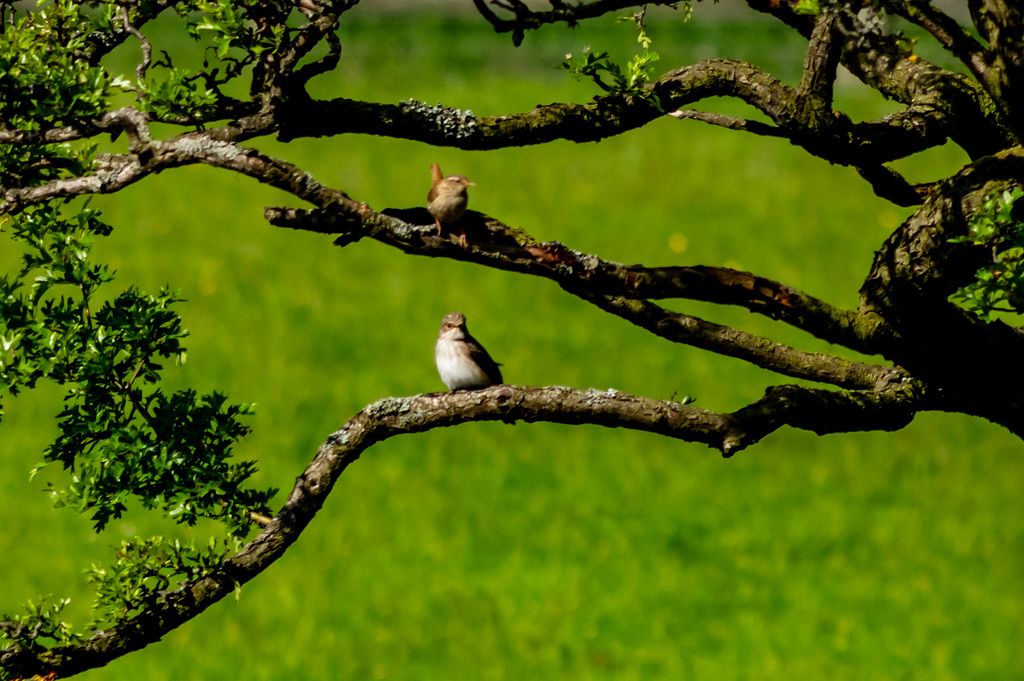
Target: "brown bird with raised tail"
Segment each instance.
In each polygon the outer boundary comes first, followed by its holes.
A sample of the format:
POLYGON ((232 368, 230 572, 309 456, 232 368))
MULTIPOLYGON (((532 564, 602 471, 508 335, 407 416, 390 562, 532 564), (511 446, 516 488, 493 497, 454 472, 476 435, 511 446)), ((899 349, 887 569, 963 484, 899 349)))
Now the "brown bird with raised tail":
MULTIPOLYGON (((431 164, 432 186, 427 197, 428 202, 427 207, 429 213, 434 217, 437 227, 437 233, 440 237, 442 230, 442 223, 453 223, 457 221, 465 214, 468 204, 468 187, 475 186, 474 182, 469 181, 465 176, 457 174, 443 176, 438 163, 431 164)), ((460 230, 459 242, 462 246, 466 246, 467 242, 464 230, 460 230)))

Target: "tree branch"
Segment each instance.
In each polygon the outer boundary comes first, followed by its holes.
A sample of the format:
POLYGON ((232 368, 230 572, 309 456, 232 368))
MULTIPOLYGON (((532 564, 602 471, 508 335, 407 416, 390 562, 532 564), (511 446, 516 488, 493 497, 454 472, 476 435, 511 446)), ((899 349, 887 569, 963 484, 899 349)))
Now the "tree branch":
POLYGON ((742 306, 852 348, 867 350, 885 338, 885 329, 871 316, 860 317, 778 283, 748 273, 722 268, 650 268, 620 265, 569 249, 557 242, 537 243, 522 232, 470 211, 460 224, 469 237, 466 249, 435 235, 431 226, 420 226, 399 220, 395 215, 426 223, 419 210, 389 211, 353 230, 351 223, 335 224, 328 211, 310 213, 293 209, 268 208, 264 211, 271 224, 321 233, 342 234, 335 244, 346 245, 365 235, 414 255, 443 256, 552 279, 570 293, 673 342, 683 343, 743 360, 784 375, 856 389, 873 389, 906 374, 900 369, 856 362, 829 355, 804 352, 752 334, 669 311, 641 298, 648 297, 678 297, 742 306))
POLYGON ((956 21, 928 2, 917 0, 897 0, 889 5, 893 12, 928 31, 942 47, 958 58, 980 82, 988 94, 1003 110, 1007 125, 1014 130, 1019 140, 1024 138, 1024 125, 1019 120, 1024 110, 1024 96, 1017 95, 1019 83, 1024 76, 1024 38, 1020 28, 1024 17, 1016 7, 1001 0, 988 0, 984 3, 972 2, 972 15, 981 34, 989 43, 988 49, 956 21))
POLYGON ((982 36, 989 44, 987 56, 990 67, 983 82, 987 90, 1006 113, 1007 124, 1014 130, 1018 142, 1024 141, 1024 66, 1024 35, 1022 31, 1024 16, 1018 2, 1002 0, 969 0, 968 5, 977 28, 982 36))
POLYGON ((818 18, 809 40, 808 52, 805 60, 802 78, 799 90, 801 94, 813 96, 824 103, 827 109, 831 111, 833 96, 833 85, 836 77, 840 54, 835 38, 836 30, 836 15, 824 11, 818 18))
POLYGON ((346 243, 367 235, 411 253, 450 255, 504 269, 548 277, 571 289, 586 283, 588 290, 597 294, 636 297, 680 297, 744 306, 751 310, 784 321, 833 342, 870 353, 880 326, 778 283, 748 274, 713 268, 662 268, 628 267, 567 249, 556 242, 541 245, 524 233, 473 212, 463 222, 475 235, 468 251, 429 234, 430 216, 421 209, 395 213, 404 220, 378 214, 340 191, 327 188, 291 164, 214 138, 214 131, 185 134, 165 142, 152 140, 144 115, 126 107, 118 119, 128 132, 132 154, 106 157, 93 176, 53 181, 37 187, 7 189, 3 192, 0 212, 15 212, 31 204, 56 198, 117 191, 155 172, 182 165, 202 163, 239 172, 279 188, 328 211, 310 221, 302 211, 269 211, 268 216, 274 224, 339 234, 346 243))
MULTIPOLYGON (((593 142, 639 128, 665 114, 644 98, 613 94, 597 97, 588 104, 559 103, 540 106, 529 112, 477 118, 461 110, 412 102, 397 105, 367 103, 344 99, 296 103, 293 110, 281 111, 279 137, 283 142, 302 137, 318 137, 348 133, 373 134, 471 150, 486 150, 546 143, 560 139, 581 142, 593 142)), ((929 104, 910 108, 900 115, 854 125, 845 117, 832 114, 827 101, 810 92, 803 93, 749 63, 728 59, 714 59, 668 72, 651 86, 665 110, 681 109, 711 97, 734 97, 760 110, 780 129, 776 136, 784 136, 820 158, 846 165, 878 165, 946 142, 954 122, 946 109, 929 104)), ((745 122, 745 129, 767 135, 768 128, 745 122)), ((705 118, 721 124, 726 118, 705 118)))
POLYGON ((900 206, 907 206, 920 205, 935 186, 935 183, 929 183, 913 185, 897 172, 887 166, 860 167, 856 168, 861 177, 870 183, 876 195, 900 206))
POLYGON ((487 0, 473 0, 474 4, 481 16, 494 26, 496 33, 512 32, 514 45, 519 46, 523 39, 525 31, 538 28, 546 24, 564 22, 572 28, 581 20, 598 17, 630 7, 653 5, 663 5, 674 6, 679 0, 651 0, 647 2, 639 2, 628 0, 595 0, 589 3, 579 2, 570 5, 560 1, 551 2, 552 9, 547 11, 533 11, 521 0, 490 0, 490 4, 510 12, 514 15, 514 19, 502 19, 490 7, 487 0))
POLYGON ((0 653, 0 668, 15 677, 55 675, 65 677, 101 666, 161 639, 266 570, 296 541, 326 501, 341 474, 373 445, 399 435, 417 433, 474 421, 515 420, 569 424, 591 424, 649 432, 715 447, 729 457, 785 425, 808 429, 820 434, 867 429, 898 429, 910 422, 921 404, 919 397, 896 383, 879 392, 834 392, 790 386, 771 387, 761 400, 730 414, 716 413, 669 401, 654 400, 609 390, 499 385, 482 390, 429 394, 379 400, 354 416, 320 446, 313 460, 297 480, 287 500, 265 529, 238 553, 223 562, 220 569, 170 590, 158 591, 141 614, 108 630, 99 631, 86 641, 36 651, 16 646, 0 653))
POLYGON ((141 85, 145 77, 147 71, 151 63, 152 45, 146 37, 140 30, 131 24, 127 6, 121 4, 120 12, 124 29, 139 41, 143 57, 142 61, 136 66, 136 73, 139 84, 141 85))
POLYGON ((679 298, 741 306, 758 314, 784 322, 823 339, 872 355, 886 342, 887 330, 875 317, 844 310, 785 285, 750 273, 715 267, 662 267, 628 266, 570 249, 558 242, 539 243, 525 232, 471 210, 459 223, 468 236, 465 248, 445 237, 436 236, 430 216, 424 209, 387 209, 383 213, 363 212, 362 223, 336 218, 331 210, 319 211, 266 207, 264 216, 275 226, 340 236, 334 243, 344 246, 366 236, 414 255, 450 258, 551 279, 575 295, 620 296, 629 300, 679 298))
POLYGON ((1021 185, 1024 174, 1024 150, 1016 147, 966 167, 954 177, 937 184, 922 206, 879 248, 870 272, 861 290, 861 312, 874 311, 901 340, 886 347, 883 353, 888 359, 904 367, 942 398, 941 408, 981 416, 1003 426, 1024 438, 1024 406, 1018 396, 1019 386, 1024 383, 1024 331, 999 321, 985 322, 950 302, 947 297, 973 279, 980 266, 992 256, 988 249, 956 239, 967 234, 969 217, 991 190, 1021 185))
POLYGON ((337 35, 336 26, 323 35, 328 44, 328 51, 323 57, 316 61, 305 65, 296 71, 294 77, 297 83, 304 85, 314 77, 334 70, 339 65, 342 49, 341 42, 337 35))
POLYGON ((830 355, 804 352, 749 333, 670 311, 649 302, 644 297, 677 297, 744 306, 754 312, 779 319, 824 338, 864 352, 886 341, 887 331, 873 315, 858 316, 768 279, 725 268, 692 267, 648 268, 640 266, 624 266, 566 248, 558 242, 538 243, 525 234, 472 211, 459 223, 468 236, 466 248, 435 235, 431 224, 418 225, 408 221, 428 223, 429 217, 422 209, 390 210, 373 218, 368 212, 364 224, 336 223, 329 211, 308 212, 294 209, 266 208, 265 215, 272 225, 341 236, 334 243, 344 246, 367 236, 413 255, 442 256, 551 279, 576 296, 664 338, 744 360, 784 375, 855 389, 874 389, 894 380, 910 380, 902 369, 855 362, 830 355))
MULTIPOLYGON (((554 279, 570 291, 585 289, 588 294, 641 298, 648 297, 681 297, 744 306, 752 311, 781 320, 828 340, 870 354, 886 333, 878 320, 834 308, 829 304, 770 280, 720 268, 662 268, 628 267, 574 251, 555 242, 540 244, 523 233, 472 211, 462 223, 475 234, 468 250, 429 234, 430 216, 421 209, 392 212, 402 219, 378 214, 340 191, 328 188, 290 164, 212 137, 215 131, 182 135, 166 142, 151 140, 144 115, 132 109, 122 109, 122 122, 128 132, 132 154, 106 157, 94 176, 54 181, 38 187, 5 189, 0 212, 15 212, 30 204, 55 198, 116 191, 152 173, 182 165, 202 163, 239 172, 286 191, 323 209, 329 208, 326 214, 304 222, 305 212, 270 210, 267 217, 275 224, 341 234, 340 243, 347 243, 367 235, 408 252, 435 256, 441 254, 554 279)), ((778 364, 765 358, 777 355, 774 351, 765 351, 761 366, 781 366, 783 373, 808 378, 806 368, 795 374, 787 363, 778 364)), ((822 371, 823 381, 836 382, 836 374, 822 371)), ((852 386, 845 372, 839 384, 852 386)), ((801 367, 823 363, 798 360, 801 367)), ((858 379, 857 388, 871 384, 858 379)))
POLYGON ((985 57, 986 49, 975 37, 951 17, 932 5, 930 1, 921 3, 916 0, 892 0, 888 6, 892 12, 929 32, 941 46, 967 66, 979 81, 984 82, 988 79, 989 66, 985 57))
MULTIPOLYGON (((129 35, 135 35, 129 31, 110 31, 99 29, 86 36, 86 43, 83 56, 93 65, 98 64, 101 58, 125 41, 129 35)), ((140 30, 147 23, 166 9, 174 4, 173 0, 148 0, 144 3, 134 0, 120 0, 116 4, 124 8, 126 14, 134 10, 134 16, 130 23, 136 30, 140 30)))
POLYGON ((791 135, 788 131, 757 121, 717 113, 682 109, 671 111, 668 115, 682 120, 687 119, 694 120, 729 129, 749 132, 761 136, 777 137, 791 139, 791 135))
MULTIPOLYGON (((829 105, 829 73, 838 59, 858 77, 887 96, 907 104, 939 111, 946 100, 955 106, 941 115, 947 136, 955 140, 975 159, 1005 147, 1010 140, 1007 134, 1021 116, 1007 115, 1006 121, 992 120, 990 99, 975 82, 919 58, 907 59, 897 36, 888 36, 857 25, 860 20, 851 10, 845 18, 852 22, 845 44, 833 47, 831 43, 835 35, 836 15, 823 12, 817 19, 795 12, 795 3, 772 0, 746 0, 751 9, 771 14, 799 30, 810 42, 801 91, 815 94, 829 105), (815 36, 815 25, 821 27, 815 36), (952 120, 952 111, 958 120, 952 120)), ((514 44, 520 44, 525 31, 562 20, 569 24, 640 4, 615 0, 603 0, 572 6, 559 2, 549 11, 532 11, 520 0, 492 3, 512 13, 514 18, 502 19, 482 0, 474 0, 478 12, 500 32, 512 31, 514 44)), ((1000 71, 1018 75, 1024 72, 1024 37, 1018 36, 1009 28, 1020 25, 1020 14, 1007 0, 972 0, 972 9, 983 35, 995 46, 1002 42, 999 54, 1005 57, 1000 71)), ((912 0, 900 0, 909 18, 917 21, 970 65, 978 64, 977 41, 941 12, 912 0)), ((895 160, 891 157, 878 159, 842 162, 852 165, 869 165, 895 160)), ((990 95, 1000 101, 993 87, 987 86, 990 95)), ((1002 88, 999 92, 1014 92, 1022 88, 1002 88)), ((679 108, 686 103, 676 103, 669 108, 679 108)))
MULTIPOLYGON (((907 53, 898 36, 867 31, 846 36, 842 44, 840 63, 864 83, 889 98, 921 111, 932 111, 926 120, 943 128, 944 134, 957 143, 975 160, 1016 143, 1012 131, 998 111, 993 101, 981 86, 970 77, 943 69, 928 61, 907 53)), ((750 8, 776 17, 809 39, 815 26, 814 18, 794 11, 795 4, 773 0, 745 0, 750 8)), ((852 165, 870 165, 887 162, 880 159, 869 163, 855 161, 852 165)))
POLYGON ((28 206, 58 198, 116 192, 150 175, 170 168, 201 163, 238 172, 288 192, 319 207, 332 206, 334 210, 358 220, 361 212, 369 209, 365 205, 354 201, 343 192, 325 187, 304 171, 291 164, 219 139, 222 129, 184 134, 166 141, 151 139, 146 115, 128 107, 112 113, 117 115, 109 124, 119 123, 128 133, 130 154, 100 155, 93 175, 56 180, 34 187, 0 189, 0 214, 17 212, 28 206))
POLYGON ((605 311, 629 321, 663 338, 745 361, 782 375, 859 390, 875 390, 895 380, 909 380, 909 375, 898 367, 886 367, 847 360, 836 356, 802 351, 753 334, 684 314, 672 312, 647 301, 615 296, 601 296, 582 289, 566 289, 605 311))
POLYGON ((299 61, 318 45, 321 40, 327 38, 329 42, 328 54, 323 58, 301 70, 307 72, 302 76, 297 76, 300 83, 304 84, 314 75, 325 72, 337 64, 340 56, 340 42, 335 32, 338 26, 338 15, 324 12, 305 25, 298 28, 296 37, 291 43, 278 57, 277 67, 281 73, 294 71, 299 61))
POLYGON ((125 107, 108 113, 100 118, 88 121, 80 121, 73 125, 36 131, 13 129, 0 129, 0 143, 16 145, 34 145, 67 142, 91 137, 118 128, 123 128, 130 134, 135 133, 137 137, 144 128, 148 136, 149 115, 129 107, 125 107))

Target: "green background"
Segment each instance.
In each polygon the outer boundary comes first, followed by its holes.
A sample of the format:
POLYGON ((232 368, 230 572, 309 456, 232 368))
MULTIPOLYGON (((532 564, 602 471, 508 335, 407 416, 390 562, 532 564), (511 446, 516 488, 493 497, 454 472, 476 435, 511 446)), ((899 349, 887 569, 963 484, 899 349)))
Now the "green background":
MULTIPOLYGON (((1022 444, 992 424, 958 415, 923 414, 901 432, 820 437, 785 429, 728 461, 703 446, 594 426, 469 424, 378 444, 343 475, 323 510, 288 554, 245 589, 155 645, 80 677, 86 679, 619 679, 1003 679, 1024 677, 1024 512, 1022 444)), ((116 228, 94 251, 119 272, 117 286, 178 286, 187 300, 179 309, 191 334, 186 364, 166 368, 168 387, 227 391, 232 400, 258 403, 254 432, 237 451, 260 462, 257 484, 288 489, 324 439, 358 410, 381 397, 441 390, 431 358, 436 329, 444 313, 460 310, 514 384, 612 388, 659 398, 693 395, 701 408, 734 411, 784 380, 741 362, 666 342, 578 301, 549 282, 445 260, 411 257, 367 240, 340 250, 323 236, 274 229, 262 219, 262 206, 301 204, 247 178, 208 168, 181 168, 92 202, 116 228)), ((727 265, 774 278, 850 308, 876 248, 909 212, 876 198, 855 171, 812 158, 787 143, 667 118, 600 145, 565 143, 476 154, 368 136, 254 143, 377 209, 424 205, 431 161, 474 179, 470 206, 543 238, 624 263, 727 265)), ((608 49, 621 64, 637 49, 630 25, 600 20, 576 30, 546 27, 517 48, 474 15, 386 13, 368 3, 345 16, 341 67, 316 83, 315 94, 391 102, 412 98, 492 115, 556 101, 587 101, 596 89, 556 68, 567 52, 608 49)), ((97 537, 87 517, 50 509, 43 482, 66 475, 53 468, 26 480, 51 438, 60 392, 46 387, 8 402, 0 443, 0 612, 43 594, 71 597, 70 618, 84 625, 91 599, 82 569, 111 561, 110 546, 133 534, 206 538, 214 527, 182 528, 134 510, 97 537)), ((787 29, 765 21, 704 20, 700 4, 690 24, 668 9, 647 15, 660 72, 717 55, 748 59, 796 85, 806 44, 787 29)), ((857 356, 745 311, 671 300, 670 307, 809 349, 857 356)), ((945 146, 896 165, 916 182, 947 176, 967 161, 960 151, 945 146)), ((842 73, 836 105, 857 118, 895 110, 842 73)), ((154 42, 184 58, 190 48, 166 21, 150 28, 154 42)), ((757 116, 734 102, 711 101, 714 111, 757 116)), ((114 55, 127 73, 138 46, 127 44, 114 55)), ((5 265, 16 256, 5 239, 0 251, 5 265)))

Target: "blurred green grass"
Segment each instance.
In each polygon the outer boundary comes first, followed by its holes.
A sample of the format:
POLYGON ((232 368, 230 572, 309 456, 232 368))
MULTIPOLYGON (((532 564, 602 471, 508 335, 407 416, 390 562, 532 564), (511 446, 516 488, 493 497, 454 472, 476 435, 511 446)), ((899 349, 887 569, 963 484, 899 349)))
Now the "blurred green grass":
MULTIPOLYGON (((1003 679, 1023 676, 1024 474, 1020 443, 992 425, 957 415, 924 414, 904 431, 824 437, 784 430, 728 462, 701 446, 597 427, 473 424, 380 443, 345 473, 323 511, 292 551, 244 591, 158 643, 82 678, 210 679, 215 678, 536 679, 1003 679)), ((179 286, 188 301, 180 308, 191 335, 187 363, 167 369, 168 386, 226 390, 233 400, 258 403, 254 434, 239 445, 239 456, 259 459, 258 483, 287 489, 325 437, 359 409, 378 398, 440 389, 431 358, 437 323, 446 312, 461 310, 513 382, 617 389, 662 398, 691 393, 704 408, 734 410, 782 379, 745 364, 662 341, 569 297, 551 283, 448 261, 407 257, 373 242, 337 249, 324 237, 276 230, 262 221, 262 205, 298 205, 281 192, 208 168, 182 168, 92 202, 117 229, 95 251, 119 271, 118 285, 179 286)), ((476 180, 470 206, 548 239, 622 262, 731 265, 772 277, 850 307, 876 247, 908 213, 875 198, 853 170, 818 161, 785 143, 668 119, 596 146, 564 143, 486 153, 434 149, 418 143, 354 136, 257 145, 379 209, 423 205, 431 161, 476 180)), ((412 97, 489 114, 523 110, 548 101, 585 100, 595 93, 556 68, 565 53, 590 45, 626 59, 635 40, 627 27, 608 21, 530 34, 520 49, 473 17, 404 17, 360 7, 347 16, 341 70, 317 83, 317 94, 393 102, 412 97)), ((50 510, 39 481, 25 482, 50 437, 59 392, 47 389, 10 401, 0 440, 0 563, 2 612, 40 594, 71 595, 74 620, 85 622, 89 597, 80 569, 109 560, 109 546, 133 532, 203 537, 209 528, 183 529, 134 511, 97 538, 85 517, 50 510)), ((702 23, 683 25, 668 12, 650 13, 650 29, 665 70, 718 54, 749 59, 793 83, 799 78, 803 44, 773 24, 702 23)), ((747 312, 677 301, 674 307, 814 350, 837 349, 747 312)), ((947 176, 967 160, 950 147, 899 164, 915 180, 947 176)), ((848 84, 836 100, 854 116, 881 115, 892 106, 848 84)), ((716 110, 753 115, 730 102, 712 102, 716 110)))

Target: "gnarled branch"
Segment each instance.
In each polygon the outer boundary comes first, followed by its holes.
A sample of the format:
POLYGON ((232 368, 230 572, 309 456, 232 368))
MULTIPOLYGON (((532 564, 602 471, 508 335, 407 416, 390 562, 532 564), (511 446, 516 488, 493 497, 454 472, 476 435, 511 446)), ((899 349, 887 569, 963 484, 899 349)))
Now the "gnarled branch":
POLYGON ((590 3, 582 2, 567 3, 562 0, 551 0, 552 9, 545 11, 533 10, 521 0, 490 0, 490 4, 512 13, 513 19, 500 18, 490 7, 487 0, 473 0, 474 4, 481 16, 494 26, 496 33, 511 32, 515 46, 521 45, 526 30, 536 29, 546 24, 564 22, 571 27, 581 20, 598 17, 630 7, 646 5, 665 5, 674 6, 679 0, 651 0, 647 2, 639 2, 628 0, 594 0, 590 3))
POLYGON ((894 429, 906 426, 923 403, 920 397, 897 381, 878 391, 833 392, 784 385, 769 389, 763 398, 731 414, 712 412, 670 401, 655 400, 610 390, 500 385, 477 391, 437 393, 379 400, 354 416, 320 446, 313 460, 298 478, 285 503, 261 533, 235 555, 225 560, 218 570, 182 584, 172 590, 158 591, 141 614, 108 630, 99 631, 86 641, 35 651, 16 645, 0 655, 1 667, 13 676, 68 676, 101 666, 158 640, 258 576, 280 558, 309 525, 330 494, 342 473, 374 444, 398 436, 476 421, 511 420, 573 424, 591 424, 651 432, 686 441, 706 444, 731 456, 783 426, 805 428, 820 434, 866 429, 894 429))
MULTIPOLYGON (((943 69, 933 63, 907 52, 899 36, 868 31, 846 37, 842 45, 840 61, 854 76, 886 97, 922 111, 930 110, 932 122, 942 125, 947 136, 963 148, 975 160, 1013 144, 1015 140, 1010 128, 983 87, 970 77, 943 69)), ((815 26, 814 17, 795 12, 795 3, 778 2, 774 0, 745 0, 750 8, 773 16, 790 26, 809 39, 815 26)))
POLYGON ((799 92, 812 95, 825 104, 831 110, 833 95, 833 88, 840 56, 836 38, 836 16, 824 11, 818 18, 809 40, 808 52, 806 57, 799 92))
MULTIPOLYGON (((528 112, 475 118, 458 109, 426 106, 413 101, 396 105, 359 102, 342 98, 326 101, 302 101, 293 112, 281 111, 279 137, 284 140, 352 133, 382 135, 471 150, 486 150, 546 143, 561 139, 579 142, 599 141, 644 126, 664 114, 646 99, 618 94, 603 95, 586 104, 559 103, 540 106, 528 112)), ((668 72, 651 87, 666 110, 677 110, 712 97, 735 97, 769 116, 781 135, 823 159, 846 165, 874 165, 891 161, 945 143, 958 121, 951 110, 936 107, 929 101, 887 118, 855 124, 831 112, 829 101, 810 90, 803 93, 751 64, 731 59, 712 59, 668 72)), ((766 126, 744 122, 741 127, 760 134, 769 134, 766 126)), ((816 79, 815 90, 824 87, 816 79)))
POLYGON ((556 242, 538 243, 524 232, 470 210, 459 224, 469 236, 466 247, 434 234, 431 219, 424 209, 388 210, 378 214, 368 210, 362 214, 362 223, 336 218, 331 210, 311 211, 271 207, 264 210, 268 221, 277 226, 340 236, 335 243, 343 246, 367 236, 410 254, 452 258, 551 279, 576 296, 616 296, 627 300, 681 298, 740 306, 773 319, 778 319, 828 341, 873 354, 888 335, 876 317, 844 310, 785 285, 750 273, 718 267, 663 267, 627 266, 576 251, 556 242))
POLYGON ((146 115, 134 109, 124 108, 105 117, 105 126, 121 125, 128 133, 130 154, 99 155, 93 175, 54 180, 41 185, 21 188, 0 188, 0 214, 17 212, 28 206, 59 198, 115 192, 163 170, 187 165, 204 164, 238 172, 288 192, 319 207, 331 206, 347 214, 357 214, 367 209, 365 205, 352 200, 343 192, 328 188, 294 165, 220 139, 222 129, 184 134, 166 141, 151 139, 146 115))

